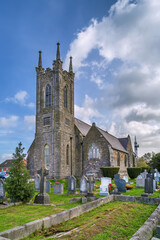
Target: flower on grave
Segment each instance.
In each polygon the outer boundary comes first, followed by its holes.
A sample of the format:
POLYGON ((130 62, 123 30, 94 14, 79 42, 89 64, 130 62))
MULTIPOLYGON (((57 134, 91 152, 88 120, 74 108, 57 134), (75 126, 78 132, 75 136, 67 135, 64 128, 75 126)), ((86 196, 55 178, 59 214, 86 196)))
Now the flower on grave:
POLYGON ((110 194, 114 189, 114 185, 110 183, 108 186, 109 192, 110 194))
POLYGON ((129 190, 133 188, 135 186, 131 185, 125 185, 126 189, 129 190))
POLYGON ((56 184, 61 184, 58 182, 56 182, 56 184))

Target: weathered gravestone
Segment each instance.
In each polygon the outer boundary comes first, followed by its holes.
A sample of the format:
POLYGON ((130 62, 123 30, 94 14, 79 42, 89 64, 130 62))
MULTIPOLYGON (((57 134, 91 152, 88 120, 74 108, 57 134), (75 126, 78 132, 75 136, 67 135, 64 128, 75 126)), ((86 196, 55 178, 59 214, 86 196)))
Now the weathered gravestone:
POLYGON ((46 192, 49 192, 50 194, 51 190, 51 185, 50 181, 46 181, 46 192))
POLYGON ((92 185, 94 181, 94 177, 93 176, 89 176, 88 179, 88 190, 87 197, 93 197, 94 195, 94 193, 92 191, 92 185))
POLYGON ((64 184, 62 183, 63 184, 57 183, 59 184, 55 183, 57 184, 53 184, 53 193, 56 194, 63 194, 64 192, 64 184))
POLYGON ((126 188, 125 187, 126 183, 125 180, 121 179, 120 178, 120 174, 115 174, 114 177, 115 181, 114 179, 115 183, 116 187, 117 185, 118 192, 126 192, 126 188))
POLYGON ((130 184, 128 177, 129 176, 123 176, 123 180, 125 180, 126 184, 130 184))
MULTIPOLYGON (((95 180, 95 175, 92 171, 88 171, 86 174, 87 178, 90 179, 88 178, 92 177, 92 184, 91 182, 92 187, 92 191, 94 191, 94 186, 95 182, 94 178, 95 180)), ((88 183, 88 190, 89 188, 89 181, 88 183)))
POLYGON ((39 191, 40 189, 40 175, 36 174, 35 181, 34 179, 35 186, 35 190, 39 191))
POLYGON ((139 188, 144 188, 145 184, 145 178, 142 178, 144 177, 140 174, 136 179, 136 187, 139 188))
POLYGON ((148 172, 146 170, 140 174, 145 180, 147 177, 148 172))
POLYGON ((0 201, 3 201, 5 198, 4 183, 4 182, 1 178, 0 181, 0 201))
POLYGON ((80 194, 85 195, 86 195, 88 191, 88 187, 87 184, 88 180, 86 176, 83 175, 80 181, 80 194))
POLYGON ((159 179, 160 175, 157 169, 155 169, 155 173, 154 176, 156 181, 159 182, 159 179))
POLYGON ((104 196, 108 196, 109 194, 108 190, 108 186, 111 182, 111 178, 106 177, 102 177, 101 180, 100 191, 99 195, 104 196))
POLYGON ((152 194, 153 194, 153 179, 151 174, 148 174, 146 179, 145 180, 145 193, 152 194))
POLYGON ((40 193, 36 195, 34 203, 41 204, 50 204, 50 198, 48 194, 46 192, 46 177, 49 173, 49 170, 44 167, 44 165, 42 165, 42 168, 36 172, 41 176, 40 185, 40 193))
POLYGON ((69 176, 68 179, 68 194, 76 194, 76 180, 74 176, 69 176))

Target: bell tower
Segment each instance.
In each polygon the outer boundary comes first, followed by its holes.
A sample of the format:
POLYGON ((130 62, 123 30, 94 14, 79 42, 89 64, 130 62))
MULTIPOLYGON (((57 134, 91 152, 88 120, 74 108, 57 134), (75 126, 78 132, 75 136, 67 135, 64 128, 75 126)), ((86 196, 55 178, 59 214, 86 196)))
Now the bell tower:
POLYGON ((61 44, 57 43, 57 47, 56 60, 53 61, 53 69, 49 68, 45 69, 42 66, 42 54, 39 50, 39 57, 38 66, 36 69, 37 76, 36 91, 36 125, 35 138, 28 152, 28 167, 32 175, 35 175, 38 169, 40 169, 43 162, 49 170, 49 177, 64 178, 75 173, 75 165, 74 160, 75 158, 73 149, 75 144, 74 137, 74 76, 72 64, 72 57, 70 57, 69 72, 65 71, 62 67, 63 63, 60 57, 60 45, 61 44))

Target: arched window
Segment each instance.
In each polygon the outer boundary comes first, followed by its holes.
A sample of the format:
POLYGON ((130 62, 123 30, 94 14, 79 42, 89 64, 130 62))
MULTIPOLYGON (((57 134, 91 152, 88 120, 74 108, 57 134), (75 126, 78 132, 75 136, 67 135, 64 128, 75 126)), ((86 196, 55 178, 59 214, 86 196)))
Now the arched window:
POLYGON ((135 157, 133 155, 133 167, 135 167, 136 166, 135 161, 135 157))
POLYGON ((67 100, 68 96, 66 95, 68 95, 67 91, 67 87, 65 85, 64 90, 64 107, 67 108, 68 104, 67 100))
POLYGON ((67 145, 66 148, 66 162, 68 166, 69 164, 69 145, 67 145))
POLYGON ((76 148, 78 148, 79 144, 79 139, 77 134, 75 138, 76 148))
POLYGON ((98 147, 97 147, 94 143, 89 150, 89 158, 92 159, 100 159, 100 152, 98 147))
POLYGON ((47 145, 45 145, 44 150, 44 155, 45 165, 49 165, 49 146, 47 145))
POLYGON ((51 87, 49 84, 46 86, 45 97, 45 105, 46 107, 51 106, 51 87))
POLYGON ((120 166, 120 153, 118 151, 117 158, 117 166, 120 166))
POLYGON ((124 158, 124 166, 127 167, 127 155, 125 155, 124 158))

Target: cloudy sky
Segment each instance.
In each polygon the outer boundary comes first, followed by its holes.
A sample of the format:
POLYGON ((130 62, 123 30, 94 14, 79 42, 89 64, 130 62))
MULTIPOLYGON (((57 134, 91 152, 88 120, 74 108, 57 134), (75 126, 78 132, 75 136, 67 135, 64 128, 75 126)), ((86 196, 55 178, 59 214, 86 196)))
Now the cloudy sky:
POLYGON ((151 151, 160 152, 160 30, 160 0, 154 0, 129 0, 80 0, 29 0, 25 1, 19 0, 6 0, 0 2, 0 68, 1 78, 0 111, 0 162, 10 158, 20 140, 27 151, 34 138, 35 126, 36 77, 35 68, 38 63, 38 51, 42 49, 42 60, 44 68, 51 67, 56 55, 56 42, 60 42, 61 57, 64 69, 68 70, 69 55, 73 56, 73 66, 75 74, 75 116, 80 119, 90 124, 94 121, 100 127, 118 137, 126 137, 129 133, 133 141, 136 135, 139 146, 139 156, 151 151))

